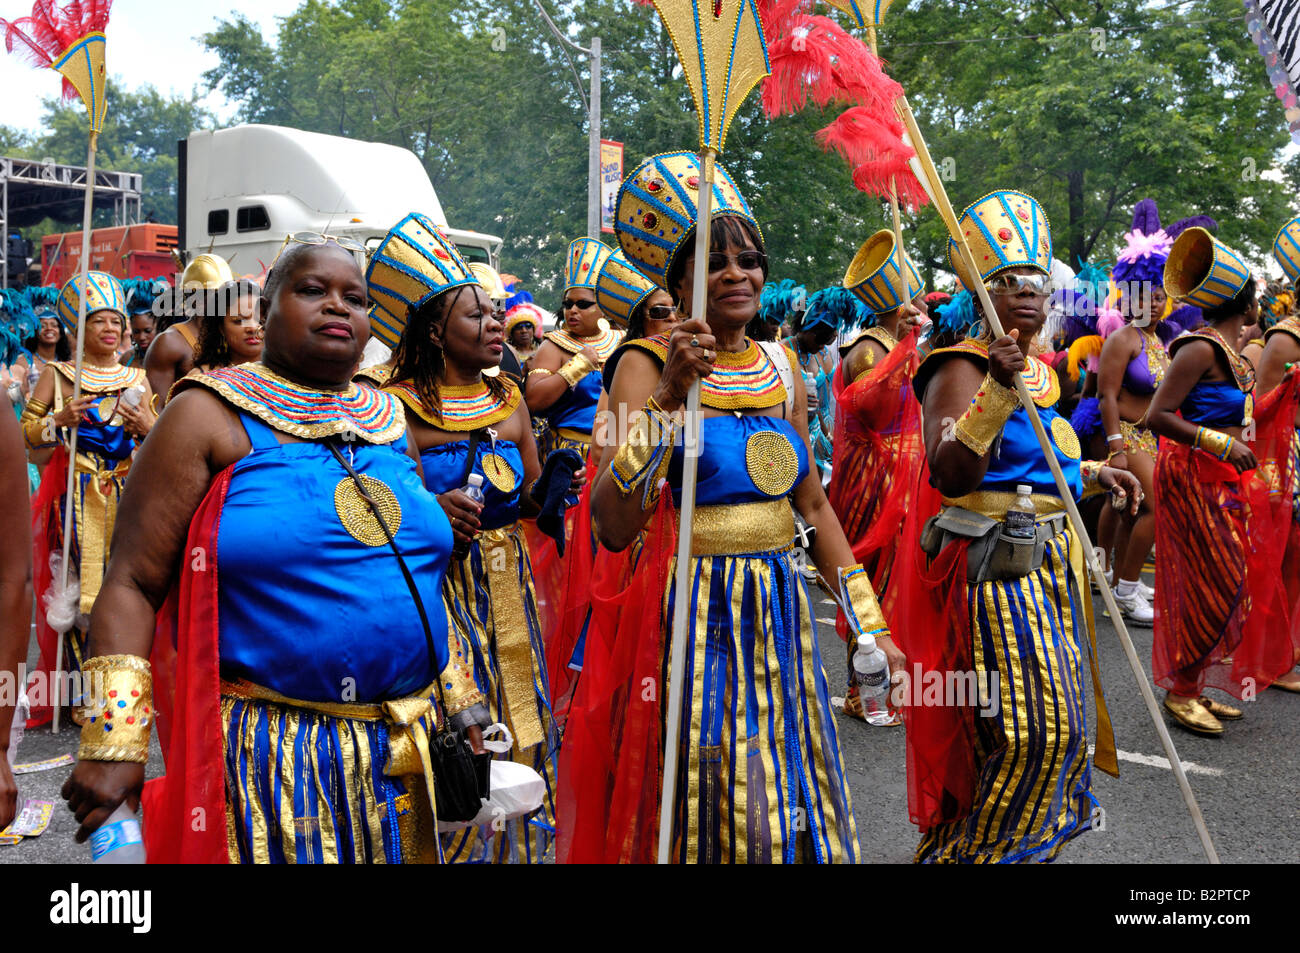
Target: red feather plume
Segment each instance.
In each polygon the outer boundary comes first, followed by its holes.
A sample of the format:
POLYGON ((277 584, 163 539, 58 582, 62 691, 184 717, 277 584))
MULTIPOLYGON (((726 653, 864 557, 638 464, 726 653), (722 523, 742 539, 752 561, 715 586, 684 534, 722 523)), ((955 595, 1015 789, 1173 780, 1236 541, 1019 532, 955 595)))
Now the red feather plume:
MULTIPOLYGON (((14 52, 34 66, 41 68, 49 67, 71 46, 86 34, 105 31, 109 20, 113 0, 66 0, 61 5, 55 0, 35 0, 30 16, 11 21, 0 18, 0 29, 4 30, 5 51, 14 52)), ((77 99, 77 90, 64 78, 63 95, 65 99, 77 99)))

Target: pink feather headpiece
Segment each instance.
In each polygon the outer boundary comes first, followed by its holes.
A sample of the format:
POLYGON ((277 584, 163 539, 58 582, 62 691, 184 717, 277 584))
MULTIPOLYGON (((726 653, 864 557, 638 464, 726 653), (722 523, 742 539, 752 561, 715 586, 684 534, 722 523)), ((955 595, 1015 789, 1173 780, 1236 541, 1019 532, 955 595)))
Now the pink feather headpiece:
POLYGON ((1126 247, 1118 253, 1117 260, 1123 262, 1134 262, 1142 258, 1155 257, 1167 259, 1172 245, 1172 240, 1162 228, 1151 234, 1146 234, 1136 229, 1125 234, 1126 247))
MULTIPOLYGON (((61 6, 56 0, 35 0, 30 16, 11 21, 0 18, 0 29, 4 30, 5 51, 15 52, 38 68, 50 67, 76 42, 91 33, 102 32, 108 24, 113 0, 65 0, 61 6)), ((63 97, 68 100, 79 97, 76 89, 66 77, 63 81, 63 97)))

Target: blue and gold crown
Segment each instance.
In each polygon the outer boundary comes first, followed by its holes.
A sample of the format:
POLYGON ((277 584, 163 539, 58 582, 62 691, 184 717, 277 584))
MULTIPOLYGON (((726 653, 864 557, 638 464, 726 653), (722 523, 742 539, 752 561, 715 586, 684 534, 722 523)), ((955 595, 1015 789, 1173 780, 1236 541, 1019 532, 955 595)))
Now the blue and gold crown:
MULTIPOLYGON (((986 281, 995 274, 1008 268, 1026 266, 1035 268, 1044 274, 1050 274, 1052 255, 1050 227, 1046 214, 1035 199, 1023 193, 1010 190, 1000 190, 988 194, 966 208, 958 220, 975 259, 980 282, 986 281)), ((973 288, 976 280, 969 274, 956 242, 949 238, 948 251, 950 265, 967 289, 973 288)))
POLYGON ((1277 235, 1274 245, 1274 256, 1288 279, 1294 284, 1300 282, 1300 216, 1296 216, 1284 225, 1277 235))
POLYGON ((629 324, 631 314, 658 286, 634 267, 619 249, 605 259, 598 276, 596 291, 597 304, 604 315, 625 327, 629 324))
POLYGON ((85 314, 88 316, 99 310, 111 310, 121 315, 125 321, 127 314, 127 302, 124 290, 117 278, 100 271, 89 271, 84 275, 85 283, 83 287, 83 276, 79 274, 70 279, 60 291, 55 308, 58 317, 67 332, 74 332, 77 326, 81 289, 85 288, 85 314))
MULTIPOLYGON (((700 173, 699 157, 689 151, 652 155, 634 169, 621 185, 616 199, 615 228, 622 251, 634 266, 663 289, 667 291, 667 276, 674 260, 697 223, 700 173)), ((711 211, 712 218, 733 214, 751 223, 761 238, 761 231, 746 202, 724 167, 715 164, 711 211)))
POLYGON ((390 348, 397 347, 411 313, 443 291, 460 286, 478 284, 478 279, 451 242, 430 219, 419 213, 411 213, 394 226, 371 256, 366 273, 369 294, 373 303, 370 313, 371 332, 390 348))
POLYGON ((595 291, 598 276, 602 266, 614 250, 597 239, 586 237, 571 241, 568 250, 564 291, 573 288, 587 288, 595 291))
POLYGON ((888 314, 915 298, 924 288, 923 281, 911 258, 906 259, 907 280, 905 289, 901 274, 895 233, 888 229, 881 229, 864 242, 847 269, 842 284, 864 303, 873 314, 888 314))
POLYGON ((1250 278, 1250 270, 1238 254, 1201 227, 1191 227, 1178 236, 1170 250, 1164 273, 1164 286, 1168 296, 1178 301, 1205 309, 1218 307, 1232 300, 1244 287, 1250 278))

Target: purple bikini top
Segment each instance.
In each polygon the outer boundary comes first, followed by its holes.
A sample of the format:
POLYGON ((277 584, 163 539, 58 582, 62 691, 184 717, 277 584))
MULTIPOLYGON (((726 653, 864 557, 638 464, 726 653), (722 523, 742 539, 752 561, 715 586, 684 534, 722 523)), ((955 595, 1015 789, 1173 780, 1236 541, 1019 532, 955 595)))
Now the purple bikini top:
POLYGON ((1153 372, 1147 351, 1148 347, 1148 336, 1139 332, 1139 336, 1141 343, 1141 351, 1130 361, 1125 370, 1122 385, 1124 389, 1134 394, 1143 396, 1152 394, 1164 375, 1153 372))

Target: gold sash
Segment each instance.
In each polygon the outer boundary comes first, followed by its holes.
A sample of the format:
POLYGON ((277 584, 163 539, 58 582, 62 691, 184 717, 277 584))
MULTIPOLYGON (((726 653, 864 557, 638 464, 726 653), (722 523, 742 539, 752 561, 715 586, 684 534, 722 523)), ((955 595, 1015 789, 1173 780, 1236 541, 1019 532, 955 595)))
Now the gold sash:
POLYGON ((484 568, 491 576, 491 612, 497 659, 506 710, 503 714, 520 752, 544 741, 544 735, 537 708, 532 651, 519 573, 518 551, 525 544, 517 522, 509 526, 483 532, 478 539, 484 568))

